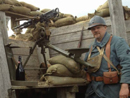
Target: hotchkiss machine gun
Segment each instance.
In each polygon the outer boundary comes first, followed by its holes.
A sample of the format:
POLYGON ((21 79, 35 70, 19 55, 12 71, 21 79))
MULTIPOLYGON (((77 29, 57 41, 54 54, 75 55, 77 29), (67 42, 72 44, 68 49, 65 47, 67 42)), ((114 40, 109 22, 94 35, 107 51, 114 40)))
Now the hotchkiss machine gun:
POLYGON ((25 67, 28 61, 36 46, 37 44, 40 48, 41 46, 41 52, 43 56, 44 60, 44 62, 47 70, 47 64, 45 54, 45 48, 49 48, 54 50, 65 56, 70 58, 74 60, 78 63, 82 65, 93 67, 94 66, 80 59, 81 54, 88 51, 86 48, 84 49, 85 48, 81 49, 83 48, 75 49, 68 49, 68 51, 63 50, 51 44, 49 40, 51 32, 50 34, 50 32, 48 27, 48 23, 55 18, 59 16, 59 10, 57 7, 56 9, 49 11, 41 15, 34 18, 30 19, 26 22, 21 25, 18 26, 13 29, 21 29, 26 28, 32 25, 34 25, 39 22, 43 23, 44 22, 46 24, 45 29, 46 29, 45 32, 41 32, 41 34, 40 39, 37 39, 37 40, 32 48, 30 48, 30 53, 25 62, 23 66, 25 67))

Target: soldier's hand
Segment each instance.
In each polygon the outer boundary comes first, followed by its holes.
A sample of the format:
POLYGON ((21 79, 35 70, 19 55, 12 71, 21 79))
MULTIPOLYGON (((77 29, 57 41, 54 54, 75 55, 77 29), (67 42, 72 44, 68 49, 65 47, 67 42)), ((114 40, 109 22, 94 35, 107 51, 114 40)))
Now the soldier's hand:
POLYGON ((129 88, 128 84, 122 84, 121 87, 119 95, 119 98, 128 98, 129 92, 129 88))

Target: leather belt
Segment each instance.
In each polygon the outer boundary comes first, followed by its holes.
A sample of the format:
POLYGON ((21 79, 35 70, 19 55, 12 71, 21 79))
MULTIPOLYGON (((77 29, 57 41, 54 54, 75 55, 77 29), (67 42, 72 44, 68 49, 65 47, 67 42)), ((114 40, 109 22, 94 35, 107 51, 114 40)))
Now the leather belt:
POLYGON ((99 76, 95 77, 96 76, 91 76, 91 80, 94 81, 103 81, 103 77, 99 76))

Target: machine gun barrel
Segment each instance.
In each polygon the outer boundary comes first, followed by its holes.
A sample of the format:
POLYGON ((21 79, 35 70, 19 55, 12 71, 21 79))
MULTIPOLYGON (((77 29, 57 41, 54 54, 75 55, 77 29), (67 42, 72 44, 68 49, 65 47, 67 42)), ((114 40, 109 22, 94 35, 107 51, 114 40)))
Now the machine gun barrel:
POLYGON ((37 16, 33 18, 31 18, 26 22, 25 22, 21 25, 15 27, 14 29, 16 29, 20 28, 21 29, 26 28, 30 26, 39 22, 43 23, 42 22, 44 21, 46 23, 50 21, 51 19, 55 19, 54 18, 59 16, 59 9, 57 8, 53 10, 51 10, 45 13, 40 15, 41 16, 37 16))
POLYGON ((84 61, 79 58, 75 58, 75 57, 70 55, 72 54, 59 48, 49 43, 47 43, 46 46, 47 47, 56 51, 67 57, 68 57, 74 60, 78 63, 82 65, 93 67, 94 67, 94 66, 84 61))

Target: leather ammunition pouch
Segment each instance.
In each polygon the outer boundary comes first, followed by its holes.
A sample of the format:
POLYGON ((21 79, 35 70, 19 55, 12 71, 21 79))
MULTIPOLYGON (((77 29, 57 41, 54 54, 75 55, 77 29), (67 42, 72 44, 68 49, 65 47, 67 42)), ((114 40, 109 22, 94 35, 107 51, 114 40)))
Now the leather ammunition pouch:
POLYGON ((103 80, 104 84, 115 84, 119 82, 119 76, 117 71, 112 71, 114 72, 104 72, 103 75, 103 80))

